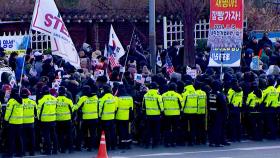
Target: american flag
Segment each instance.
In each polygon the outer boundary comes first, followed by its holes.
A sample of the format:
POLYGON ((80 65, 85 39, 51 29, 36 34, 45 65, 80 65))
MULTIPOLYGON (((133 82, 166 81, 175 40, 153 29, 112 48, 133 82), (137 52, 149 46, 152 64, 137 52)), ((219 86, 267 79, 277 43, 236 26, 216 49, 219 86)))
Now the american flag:
POLYGON ((167 54, 166 56, 166 62, 164 66, 165 68, 166 66, 166 71, 170 76, 174 71, 175 73, 175 71, 170 58, 167 54))
POLYGON ((108 59, 110 63, 112 69, 116 67, 120 66, 120 65, 117 59, 115 58, 114 51, 113 52, 114 48, 110 46, 108 48, 108 55, 109 55, 108 59))

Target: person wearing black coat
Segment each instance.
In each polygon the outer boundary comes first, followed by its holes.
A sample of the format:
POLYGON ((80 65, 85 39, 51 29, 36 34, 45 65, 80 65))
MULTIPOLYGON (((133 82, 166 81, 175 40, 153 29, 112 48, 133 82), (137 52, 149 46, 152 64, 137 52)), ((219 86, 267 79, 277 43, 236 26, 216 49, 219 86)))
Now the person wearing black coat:
POLYGON ((172 61, 172 63, 176 70, 177 67, 179 67, 183 65, 184 58, 184 54, 183 49, 180 49, 179 42, 175 41, 169 49, 167 49, 167 52, 172 61))
POLYGON ((230 145, 225 141, 224 132, 224 127, 227 114, 227 106, 226 97, 224 93, 223 95, 222 89, 222 85, 220 81, 216 80, 212 82, 212 88, 208 95, 208 103, 209 119, 209 146, 212 147, 222 147, 225 145, 230 145))

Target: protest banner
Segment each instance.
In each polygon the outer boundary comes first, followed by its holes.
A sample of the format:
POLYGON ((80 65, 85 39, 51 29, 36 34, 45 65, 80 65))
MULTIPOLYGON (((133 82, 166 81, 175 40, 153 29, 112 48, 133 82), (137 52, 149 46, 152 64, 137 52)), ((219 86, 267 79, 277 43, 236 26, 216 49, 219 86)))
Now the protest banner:
POLYGON ((208 40, 208 44, 211 48, 210 56, 209 61, 209 66, 218 67, 222 65, 226 67, 236 67, 240 66, 242 45, 243 37, 243 20, 244 0, 210 0, 210 23, 208 40))
POLYGON ((51 38, 52 55, 57 55, 61 57, 72 65, 77 68, 80 68, 80 60, 78 54, 70 36, 70 35, 62 19, 62 17, 58 10, 58 9, 54 1, 55 0, 36 0, 36 4, 34 10, 31 26, 31 29, 35 30, 50 36, 51 38))
POLYGON ((5 50, 6 55, 8 55, 12 53, 13 52, 17 52, 19 54, 24 54, 28 43, 28 35, 20 35, 16 36, 0 36, 0 47, 4 48, 5 50))

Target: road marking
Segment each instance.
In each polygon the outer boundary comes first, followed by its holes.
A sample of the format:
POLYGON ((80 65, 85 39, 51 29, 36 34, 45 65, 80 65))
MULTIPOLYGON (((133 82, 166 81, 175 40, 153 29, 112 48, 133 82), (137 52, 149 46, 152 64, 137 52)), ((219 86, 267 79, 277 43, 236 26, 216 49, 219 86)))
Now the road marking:
MULTIPOLYGON (((237 148, 227 149, 215 150, 211 150, 193 151, 188 152, 170 153, 157 153, 151 154, 135 155, 124 157, 117 157, 113 156, 112 158, 133 158, 146 157, 150 157, 167 156, 176 156, 192 154, 210 153, 220 152, 237 151, 245 151, 262 150, 267 150, 276 149, 280 149, 280 146, 263 146, 261 147, 253 147, 237 148)), ((231 157, 216 157, 219 158, 233 158, 231 157)))
POLYGON ((213 150, 197 151, 184 152, 178 153, 159 153, 151 154, 141 155, 129 156, 129 158, 144 157, 149 157, 164 156, 176 156, 190 154, 195 154, 206 153, 221 152, 233 151, 237 149, 225 149, 223 150, 213 150))
POLYGON ((24 156, 24 158, 31 158, 44 157, 49 156, 47 155, 35 155, 33 156, 24 156))
POLYGON ((276 149, 280 149, 280 146, 264 146, 262 147, 253 147, 243 148, 239 148, 239 150, 249 151, 252 150, 263 150, 276 149))

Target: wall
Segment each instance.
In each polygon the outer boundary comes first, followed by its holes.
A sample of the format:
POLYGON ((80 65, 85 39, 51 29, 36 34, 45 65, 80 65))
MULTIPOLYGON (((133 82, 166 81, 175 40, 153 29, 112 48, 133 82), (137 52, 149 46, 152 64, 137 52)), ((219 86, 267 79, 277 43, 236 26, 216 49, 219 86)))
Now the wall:
MULTIPOLYGON (((101 50, 104 50, 104 45, 108 43, 109 39, 110 25, 112 24, 114 28, 117 35, 125 48, 130 42, 134 25, 137 29, 139 35, 140 33, 142 43, 144 48, 148 47, 149 37, 149 28, 148 23, 144 22, 134 23, 125 22, 111 23, 106 22, 100 23, 102 22, 96 23, 84 23, 72 22, 70 23, 66 23, 67 28, 69 31, 73 41, 75 45, 78 49, 81 47, 84 42, 91 44, 93 48, 97 48, 99 44, 101 50)), ((29 23, 24 22, 22 23, 0 24, 0 36, 4 35, 4 32, 8 33, 9 32, 15 32, 19 33, 20 31, 24 32, 29 30, 29 23)), ((163 45, 163 23, 156 23, 157 27, 156 26, 157 40, 157 45, 163 45)))

